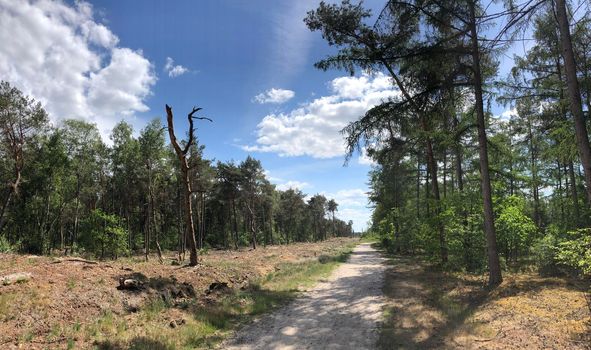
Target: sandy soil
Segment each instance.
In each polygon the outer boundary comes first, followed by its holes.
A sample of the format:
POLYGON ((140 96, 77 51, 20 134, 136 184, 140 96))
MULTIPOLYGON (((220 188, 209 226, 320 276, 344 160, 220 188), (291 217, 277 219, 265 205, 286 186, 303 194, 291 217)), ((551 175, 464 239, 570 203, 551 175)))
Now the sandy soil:
POLYGON ((563 278, 540 277, 537 273, 504 274, 504 283, 491 291, 486 288, 486 276, 447 273, 435 270, 416 259, 397 257, 389 261, 384 290, 387 301, 388 316, 385 321, 385 326, 380 335, 379 348, 386 349, 591 349, 591 299, 587 294, 589 286, 586 282, 563 278))
POLYGON ((384 258, 368 244, 362 244, 356 247, 349 261, 337 268, 329 279, 320 283, 301 297, 272 314, 266 316, 238 331, 234 337, 220 347, 224 349, 374 349, 378 336, 384 300, 382 295, 383 277, 385 269, 384 258))
MULTIPOLYGON (((195 299, 200 303, 212 302, 213 295, 206 295, 206 291, 212 282, 227 283, 230 288, 239 288, 275 269, 277 265, 285 262, 315 259, 324 254, 330 254, 355 241, 349 238, 335 238, 324 242, 291 244, 287 246, 262 246, 255 250, 245 249, 234 251, 213 250, 202 256, 200 265, 193 268, 174 265, 174 253, 166 254, 165 263, 161 265, 154 256, 149 262, 144 262, 142 257, 122 258, 118 260, 87 263, 62 257, 29 256, 12 254, 0 254, 0 276, 21 272, 32 273, 32 279, 28 282, 4 286, 0 284, 0 349, 65 349, 69 338, 74 336, 74 349, 92 348, 94 339, 83 331, 108 311, 118 320, 124 320, 129 327, 137 327, 140 333, 139 313, 133 309, 142 308, 145 303, 164 294, 181 303, 183 298, 195 299), (125 276, 140 277, 150 286, 137 293, 117 289, 120 278, 125 276), (195 295, 171 295, 188 288, 194 291, 195 295)), ((168 326, 170 318, 157 321, 168 326)), ((170 312, 178 310, 171 307, 170 312)), ((175 314, 169 317, 180 317, 175 314)))

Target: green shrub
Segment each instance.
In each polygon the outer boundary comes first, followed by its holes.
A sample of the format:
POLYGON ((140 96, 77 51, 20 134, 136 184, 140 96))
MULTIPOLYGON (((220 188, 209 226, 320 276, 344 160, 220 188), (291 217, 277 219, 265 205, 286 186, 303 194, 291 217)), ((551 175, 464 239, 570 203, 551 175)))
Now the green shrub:
POLYGON ((584 275, 591 275, 591 229, 579 229, 577 230, 567 232, 565 239, 558 243, 556 258, 558 262, 575 270, 575 272, 584 275))
POLYGON ((97 209, 92 211, 88 217, 82 223, 83 233, 81 236, 80 245, 87 251, 91 252, 99 257, 104 258, 106 252, 114 258, 129 252, 128 241, 129 234, 123 226, 121 218, 116 215, 104 213, 101 209, 97 209))
POLYGON ((11 245, 9 241, 4 236, 0 235, 0 253, 11 253, 16 251, 16 250, 15 246, 11 245))
POLYGON ((554 233, 551 232, 535 242, 532 246, 531 251, 534 261, 534 262, 540 274, 553 274, 558 272, 556 257, 558 241, 554 233))
POLYGON ((527 248, 533 239, 537 229, 535 224, 532 219, 525 214, 525 202, 524 198, 516 196, 510 196, 503 199, 499 212, 500 213, 496 221, 498 234, 497 238, 499 249, 503 254, 507 260, 515 262, 519 256, 523 255, 527 252, 527 248))

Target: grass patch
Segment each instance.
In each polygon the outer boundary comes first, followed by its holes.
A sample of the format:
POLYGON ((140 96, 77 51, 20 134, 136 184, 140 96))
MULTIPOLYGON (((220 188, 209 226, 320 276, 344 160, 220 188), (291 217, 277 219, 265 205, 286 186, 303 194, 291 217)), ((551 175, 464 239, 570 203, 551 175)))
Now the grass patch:
POLYGON ((101 316, 93 323, 92 323, 85 327, 87 337, 92 339, 103 338, 108 338, 114 336, 118 336, 123 333, 127 328, 127 326, 124 319, 116 319, 112 312, 107 310, 103 312, 101 316))
POLYGON ((347 260, 352 250, 350 248, 344 251, 341 251, 334 255, 322 255, 316 260, 306 261, 294 263, 287 263, 279 264, 276 271, 269 274, 259 281, 261 289, 266 289, 272 291, 287 291, 295 292, 312 286, 320 280, 328 277, 339 264, 347 260))
POLYGON ((76 280, 73 278, 69 278, 66 284, 67 289, 71 291, 72 290, 76 287, 76 280))
POLYGON ((147 304, 144 308, 144 315, 147 321, 150 321, 156 319, 161 312, 165 309, 169 307, 169 306, 163 299, 159 298, 155 298, 148 303, 147 304))
POLYGON ((14 294, 6 293, 4 294, 0 294, 0 321, 4 321, 9 319, 13 317, 12 312, 12 306, 13 301, 15 298, 14 294))

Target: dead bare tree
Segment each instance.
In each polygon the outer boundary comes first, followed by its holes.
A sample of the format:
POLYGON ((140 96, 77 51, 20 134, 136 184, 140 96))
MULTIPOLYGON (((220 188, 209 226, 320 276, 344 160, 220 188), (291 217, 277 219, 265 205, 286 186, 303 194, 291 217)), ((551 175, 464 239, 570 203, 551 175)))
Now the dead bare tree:
POLYGON ((185 198, 184 198, 186 209, 185 215, 186 229, 189 243, 190 257, 190 266, 195 266, 198 264, 197 245, 195 233, 192 204, 191 197, 193 193, 189 173, 190 169, 187 156, 193 143, 195 142, 194 133, 194 119, 213 121, 205 117, 197 117, 193 115, 202 108, 194 107, 188 115, 189 129, 189 137, 187 142, 182 148, 178 142, 174 130, 172 107, 166 105, 167 120, 168 130, 171 142, 178 157, 180 162, 183 183, 185 191, 185 198))

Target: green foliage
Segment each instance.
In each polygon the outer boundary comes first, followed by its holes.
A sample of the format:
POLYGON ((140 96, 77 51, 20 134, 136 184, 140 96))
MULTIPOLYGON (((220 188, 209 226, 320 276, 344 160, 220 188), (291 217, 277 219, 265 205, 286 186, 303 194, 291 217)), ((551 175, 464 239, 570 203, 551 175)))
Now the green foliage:
POLYGON ((591 229, 580 229, 568 231, 562 231, 553 224, 547 231, 546 235, 535 242, 532 247, 532 252, 536 265, 541 273, 547 274, 566 273, 577 275, 591 275, 591 229))
POLYGON ((506 259, 516 261, 519 256, 528 253, 528 248, 533 239, 537 229, 532 219, 525 214, 525 199, 517 196, 509 196, 504 198, 499 207, 499 215, 497 219, 497 239, 499 248, 506 259))
POLYGON ((577 230, 567 232, 565 239, 559 242, 557 249, 556 260, 560 263, 567 266, 584 275, 591 275, 591 229, 579 229, 577 230))
POLYGON ((17 251, 16 247, 9 242, 4 236, 0 235, 0 253, 12 253, 17 251))
POLYGON ((80 242, 83 248, 101 258, 104 258, 107 254, 116 259, 120 255, 129 253, 128 240, 129 234, 122 225, 122 219, 113 214, 108 214, 99 209, 92 211, 82 224, 83 230, 82 236, 80 242))
POLYGON ((554 274, 558 272, 556 254, 557 254, 558 240, 555 234, 550 231, 547 234, 533 243, 531 250, 534 261, 535 264, 541 274, 554 274))

